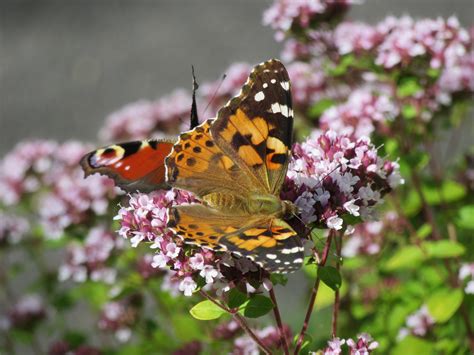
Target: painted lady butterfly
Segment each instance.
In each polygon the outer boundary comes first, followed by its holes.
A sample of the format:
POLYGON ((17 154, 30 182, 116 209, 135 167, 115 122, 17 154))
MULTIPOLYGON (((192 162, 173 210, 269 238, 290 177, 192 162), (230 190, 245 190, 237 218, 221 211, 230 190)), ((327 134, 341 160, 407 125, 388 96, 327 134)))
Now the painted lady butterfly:
POLYGON ((293 118, 289 77, 283 64, 277 60, 269 60, 254 68, 240 94, 232 99, 219 111, 216 120, 210 119, 188 132, 182 133, 174 146, 172 141, 139 141, 113 145, 96 150, 83 157, 81 164, 87 175, 98 172, 114 179, 117 185, 128 191, 151 191, 171 186, 193 192, 203 204, 182 205, 170 209, 168 226, 186 242, 215 250, 228 251, 238 256, 245 256, 270 272, 289 273, 300 268, 304 257, 301 239, 293 229, 283 220, 296 212, 296 208, 290 201, 282 201, 279 197, 280 190, 285 179, 291 151, 293 118))
POLYGON ((300 236, 282 219, 296 213, 296 208, 291 202, 280 200, 279 193, 285 178, 290 157, 293 117, 289 77, 283 64, 276 60, 270 60, 254 67, 240 94, 232 99, 219 111, 216 119, 207 121, 190 131, 182 134, 166 159, 167 181, 171 186, 193 192, 203 204, 181 205, 170 209, 168 226, 188 243, 217 250, 227 251, 249 258, 268 271, 284 273, 298 270, 303 262, 303 248, 300 236))

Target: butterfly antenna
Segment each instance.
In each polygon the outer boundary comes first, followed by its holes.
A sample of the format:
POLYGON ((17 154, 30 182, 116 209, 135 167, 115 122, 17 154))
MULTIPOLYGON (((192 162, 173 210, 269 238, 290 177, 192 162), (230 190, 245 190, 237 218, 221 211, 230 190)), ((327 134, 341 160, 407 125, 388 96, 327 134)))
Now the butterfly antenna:
POLYGON ((204 115, 211 104, 214 100, 217 95, 217 94, 223 83, 227 75, 225 74, 224 73, 220 81, 218 86, 214 92, 210 100, 206 106, 204 110, 204 115))
POLYGON ((340 162, 336 167, 326 174, 326 175, 319 179, 318 183, 314 186, 317 187, 321 186, 321 185, 326 177, 330 176, 333 172, 340 168, 342 165, 340 162))
POLYGON ((190 128, 191 130, 195 128, 195 127, 199 125, 199 119, 197 110, 196 97, 196 91, 198 90, 199 86, 196 79, 194 70, 194 66, 191 66, 192 70, 192 80, 193 78, 192 85, 192 102, 190 118, 190 128))

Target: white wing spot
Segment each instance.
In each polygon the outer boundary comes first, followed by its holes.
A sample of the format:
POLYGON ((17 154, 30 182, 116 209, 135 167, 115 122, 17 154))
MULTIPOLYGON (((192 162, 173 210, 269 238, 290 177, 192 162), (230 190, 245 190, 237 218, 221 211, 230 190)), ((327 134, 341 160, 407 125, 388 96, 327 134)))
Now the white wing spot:
POLYGON ((301 258, 297 258, 299 259, 296 259, 292 262, 296 264, 298 263, 302 263, 303 261, 303 259, 301 258))
POLYGON ((276 79, 271 79, 271 83, 274 84, 276 83, 276 79))
POLYGON ((119 162, 115 164, 115 166, 116 168, 120 168, 122 166, 123 162, 119 162))
POLYGON ((273 254, 268 254, 265 256, 269 259, 274 260, 277 258, 277 255, 273 254))
POLYGON ((285 265, 289 265, 291 263, 289 261, 285 261, 284 263, 285 265))
POLYGON ((130 166, 128 164, 125 168, 126 171, 130 170, 130 166))
POLYGON ((297 252, 301 251, 300 247, 296 246, 297 247, 294 247, 290 249, 283 249, 280 251, 284 254, 290 254, 299 253, 297 252))
POLYGON ((266 84, 265 82, 263 85, 263 88, 267 88, 268 86, 267 82, 266 84))
POLYGON ((271 105, 271 109, 273 113, 281 113, 283 116, 288 117, 293 117, 293 110, 287 106, 286 105, 282 105, 278 103, 274 103, 271 105))
POLYGON ((255 101, 259 102, 260 101, 264 100, 265 96, 263 92, 261 91, 257 93, 257 95, 256 93, 254 97, 255 101))
POLYGON ((284 90, 288 91, 290 86, 288 81, 284 82, 281 82, 280 84, 284 90))

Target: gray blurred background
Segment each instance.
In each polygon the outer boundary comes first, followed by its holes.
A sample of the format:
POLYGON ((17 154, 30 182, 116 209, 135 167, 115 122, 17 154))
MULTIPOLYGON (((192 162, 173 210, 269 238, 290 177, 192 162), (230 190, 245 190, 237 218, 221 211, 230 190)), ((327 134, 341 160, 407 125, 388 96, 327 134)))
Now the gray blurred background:
MULTIPOLYGON (((218 79, 228 65, 236 61, 257 62, 279 55, 281 46, 273 40, 273 30, 260 24, 263 10, 270 6, 272 0, 202 0, 198 1, 186 0, 129 0, 0 0, 0 156, 7 152, 19 140, 30 137, 39 137, 63 140, 70 138, 94 141, 105 116, 125 104, 141 98, 154 99, 178 87, 190 88, 190 65, 195 65, 199 81, 218 79)), ((364 5, 353 6, 348 18, 376 22, 389 14, 400 15, 405 13, 419 17, 429 17, 457 15, 464 27, 471 25, 474 12, 474 0, 424 0, 412 1, 366 0, 364 5)))

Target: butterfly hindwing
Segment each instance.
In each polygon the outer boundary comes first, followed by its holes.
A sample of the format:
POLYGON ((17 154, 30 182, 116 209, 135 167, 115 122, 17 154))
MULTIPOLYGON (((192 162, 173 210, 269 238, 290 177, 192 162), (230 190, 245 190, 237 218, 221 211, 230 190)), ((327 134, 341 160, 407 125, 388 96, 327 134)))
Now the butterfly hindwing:
POLYGON ((87 154, 82 158, 80 163, 84 171, 86 176, 96 173, 100 173, 109 177, 115 181, 116 185, 127 191, 134 192, 138 190, 142 192, 148 192, 159 189, 168 188, 165 178, 165 158, 170 152, 173 146, 174 142, 170 140, 146 140, 144 141, 136 141, 112 145, 98 149, 87 154))
POLYGON ((170 209, 168 226, 187 243, 197 245, 217 251, 228 251, 237 255, 247 257, 268 271, 284 273, 294 271, 300 268, 303 262, 304 255, 301 240, 296 233, 287 223, 280 219, 271 217, 227 214, 207 206, 197 204, 174 207, 170 209))

